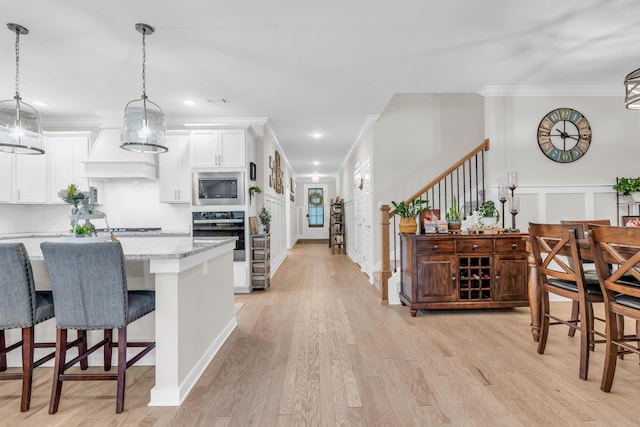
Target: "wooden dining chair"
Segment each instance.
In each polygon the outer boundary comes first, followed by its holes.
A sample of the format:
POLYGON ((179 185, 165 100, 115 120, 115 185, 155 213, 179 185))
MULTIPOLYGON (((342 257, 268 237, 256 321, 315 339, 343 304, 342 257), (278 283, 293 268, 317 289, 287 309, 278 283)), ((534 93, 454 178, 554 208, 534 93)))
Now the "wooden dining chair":
MULTIPOLYGON (((609 219, 589 219, 587 220, 561 220, 560 223, 563 224, 582 224, 585 228, 585 232, 589 225, 610 225, 611 223, 609 219)), ((579 305, 578 301, 572 301, 572 318, 578 318, 579 314, 579 305)), ((594 280, 597 279, 597 274, 596 276, 595 270, 584 270, 585 277, 589 278, 592 273, 594 280)), ((574 336, 576 329, 574 326, 569 327, 568 336, 574 336)), ((583 260, 583 268, 585 264, 593 264, 593 262, 583 260)), ((579 240, 583 240, 580 237, 579 240)), ((584 240, 587 241, 586 237, 584 240)))
POLYGON ((143 357, 155 347, 155 341, 145 342, 131 342, 127 340, 127 326, 137 320, 155 310, 155 291, 128 291, 124 257, 120 242, 78 243, 42 242, 41 248, 50 278, 55 306, 56 328, 56 358, 49 413, 56 413, 60 403, 63 381, 112 380, 117 381, 116 394, 116 413, 123 412, 126 381, 126 370, 143 357), (66 357, 67 329, 88 330, 104 330, 104 339, 95 344, 77 357, 67 362, 66 357), (84 360, 95 351, 103 348, 105 372, 111 370, 112 348, 117 347, 117 373, 86 374, 65 372, 76 363, 84 360), (142 348, 127 361, 127 347, 135 347, 142 348), (113 341, 113 329, 117 329, 117 341, 113 341))
POLYGON ((537 352, 544 355, 549 332, 549 326, 561 324, 576 327, 580 330, 580 358, 579 377, 584 380, 588 378, 589 358, 589 352, 595 342, 594 335, 603 335, 594 330, 594 318, 592 304, 604 301, 597 278, 589 280, 585 278, 582 266, 580 248, 578 240, 584 236, 584 224, 539 224, 529 223, 529 230, 531 246, 537 269, 539 283, 542 290, 541 307, 541 329, 537 352), (570 299, 579 303, 579 316, 565 319, 551 313, 549 298, 550 293, 570 299))
POLYGON ((590 237, 596 268, 603 292, 605 307, 606 331, 605 363, 601 383, 601 389, 606 392, 610 391, 612 386, 618 357, 621 353, 632 352, 640 355, 638 323, 640 319, 640 227, 631 227, 602 226, 590 228, 590 237), (636 335, 626 336, 620 329, 625 317, 636 319, 636 335), (611 263, 617 268, 608 268, 611 263))

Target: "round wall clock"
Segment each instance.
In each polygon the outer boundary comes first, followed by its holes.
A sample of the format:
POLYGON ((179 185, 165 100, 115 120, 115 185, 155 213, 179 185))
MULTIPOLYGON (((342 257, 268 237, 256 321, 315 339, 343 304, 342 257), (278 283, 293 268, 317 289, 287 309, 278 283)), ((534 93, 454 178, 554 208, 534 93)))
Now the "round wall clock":
POLYGON ((544 116, 539 124, 537 137, 539 146, 542 152, 551 160, 561 163, 567 163, 575 161, 581 158, 586 152, 590 146, 592 134, 589 122, 583 114, 571 108, 557 108, 544 116))

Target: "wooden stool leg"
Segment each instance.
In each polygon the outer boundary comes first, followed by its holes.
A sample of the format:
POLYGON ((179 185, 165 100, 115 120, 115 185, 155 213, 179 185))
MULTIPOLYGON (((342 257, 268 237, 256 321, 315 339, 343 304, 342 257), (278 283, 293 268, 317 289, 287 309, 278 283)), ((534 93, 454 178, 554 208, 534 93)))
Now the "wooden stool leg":
MULTIPOLYGON (((80 340, 78 344, 78 355, 86 353, 87 349, 87 332, 84 330, 77 330, 77 338, 80 340)), ((88 367, 88 358, 85 358, 80 361, 81 370, 86 370, 88 367)))
POLYGON ((6 347, 5 337, 4 330, 0 330, 0 372, 5 371, 6 371, 7 368, 6 355, 5 351, 6 347))
POLYGON ((541 299, 542 311, 541 319, 542 325, 541 323, 540 333, 537 352, 540 354, 544 354, 546 346, 547 339, 549 331, 549 293, 545 290, 543 292, 543 296, 541 299))
POLYGON ((124 403, 126 380, 126 368, 127 362, 126 358, 127 348, 127 335, 126 326, 122 328, 118 328, 118 365, 117 394, 117 398, 116 413, 121 413, 124 408, 124 403))
MULTIPOLYGON (((574 300, 572 303, 571 320, 575 320, 579 319, 579 302, 574 300)), ((574 337, 577 328, 573 326, 569 326, 568 336, 574 337)))
POLYGON ((22 349, 22 370, 23 368, 22 381, 21 413, 29 410, 31 395, 33 374, 34 348, 34 328, 33 327, 22 328, 22 338, 23 342, 22 349))
POLYGON ((580 315, 580 336, 581 340, 580 347, 580 359, 579 378, 586 380, 588 376, 590 345, 592 341, 591 336, 592 314, 594 313, 590 310, 591 304, 587 303, 586 302, 585 307, 580 307, 582 312, 580 315))
POLYGON ((104 338, 107 342, 104 347, 104 371, 110 371, 112 364, 112 358, 113 338, 112 333, 113 335, 113 330, 109 329, 104 329, 104 338))
POLYGON ((49 409, 49 414, 53 414, 57 412, 61 395, 62 385, 62 381, 60 378, 64 373, 64 369, 66 361, 67 337, 67 329, 56 329, 56 344, 54 374, 52 390, 49 409))
MULTIPOLYGON (((608 321, 606 327, 606 335, 605 358, 603 373, 601 381, 601 391, 610 392, 612 386, 618 355, 618 346, 613 341, 618 335, 618 328, 617 326, 619 322, 608 321)), ((614 319, 614 314, 610 313, 607 319, 614 319)))

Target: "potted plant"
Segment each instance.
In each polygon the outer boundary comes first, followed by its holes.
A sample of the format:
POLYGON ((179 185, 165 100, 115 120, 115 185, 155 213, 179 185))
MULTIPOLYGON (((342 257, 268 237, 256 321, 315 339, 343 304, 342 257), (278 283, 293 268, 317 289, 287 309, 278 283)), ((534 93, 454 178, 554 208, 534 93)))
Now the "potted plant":
POLYGON ((263 192, 259 186, 251 186, 248 191, 249 191, 249 196, 250 206, 253 198, 255 194, 259 194, 263 192))
POLYGON ((500 217, 498 210, 492 200, 486 200, 480 207, 478 211, 478 215, 479 221, 482 227, 487 228, 493 228, 497 223, 500 217))
POLYGON ((640 201, 640 178, 629 178, 623 177, 618 179, 616 184, 612 188, 624 196, 631 196, 634 201, 640 201))
POLYGON ((394 208, 394 213, 402 218, 399 223, 399 231, 402 233, 415 233, 417 230, 417 226, 416 217, 424 211, 430 209, 429 201, 422 199, 416 199, 408 203, 402 201, 398 203, 394 201, 391 202, 394 208))
POLYGON ((459 209, 456 197, 453 197, 452 204, 450 208, 446 211, 445 215, 448 225, 448 229, 452 231, 457 231, 461 229, 461 223, 462 225, 461 216, 461 210, 459 209))
POLYGON ((270 231, 271 212, 268 210, 263 206, 258 213, 258 216, 261 222, 261 228, 265 229, 264 230, 264 233, 269 233, 270 231))

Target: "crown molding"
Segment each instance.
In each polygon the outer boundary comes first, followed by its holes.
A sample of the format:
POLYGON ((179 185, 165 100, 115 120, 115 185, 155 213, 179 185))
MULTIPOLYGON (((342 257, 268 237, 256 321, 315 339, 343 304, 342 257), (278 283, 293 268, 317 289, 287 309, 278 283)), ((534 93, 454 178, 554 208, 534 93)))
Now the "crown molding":
POLYGON ((503 96, 617 96, 624 97, 624 88, 621 84, 620 86, 484 86, 478 93, 484 97, 503 96))
POLYGON ((360 144, 363 138, 376 121, 379 119, 380 115, 368 115, 365 120, 361 129, 356 139, 352 145, 340 166, 338 171, 343 169, 357 148, 360 144))

